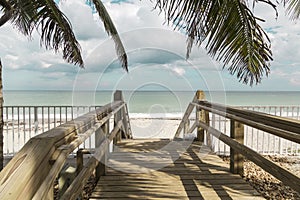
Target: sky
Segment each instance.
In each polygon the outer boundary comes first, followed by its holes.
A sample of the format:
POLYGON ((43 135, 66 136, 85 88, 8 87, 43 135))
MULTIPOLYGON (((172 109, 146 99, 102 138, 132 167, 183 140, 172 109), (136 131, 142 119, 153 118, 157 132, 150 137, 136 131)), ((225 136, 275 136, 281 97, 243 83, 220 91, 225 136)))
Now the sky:
POLYGON ((236 91, 300 91, 300 22, 290 21, 285 15, 284 9, 279 6, 279 16, 277 20, 274 10, 269 7, 258 5, 255 9, 255 15, 266 20, 262 25, 271 39, 274 60, 271 64, 271 72, 269 76, 264 78, 260 84, 251 87, 238 81, 235 75, 230 75, 228 70, 222 68, 222 64, 215 61, 208 55, 203 47, 194 47, 189 59, 185 60, 186 50, 186 36, 165 23, 164 15, 153 9, 154 4, 147 0, 107 0, 103 1, 118 30, 128 55, 129 65, 129 73, 125 72, 118 61, 115 53, 113 41, 107 35, 101 22, 84 0, 64 0, 58 5, 72 23, 73 29, 82 49, 82 54, 85 64, 85 69, 66 63, 62 58, 62 54, 40 47, 39 34, 35 31, 31 40, 21 34, 8 23, 0 28, 0 55, 3 67, 3 78, 4 90, 113 90, 117 89, 126 90, 213 90, 236 91))

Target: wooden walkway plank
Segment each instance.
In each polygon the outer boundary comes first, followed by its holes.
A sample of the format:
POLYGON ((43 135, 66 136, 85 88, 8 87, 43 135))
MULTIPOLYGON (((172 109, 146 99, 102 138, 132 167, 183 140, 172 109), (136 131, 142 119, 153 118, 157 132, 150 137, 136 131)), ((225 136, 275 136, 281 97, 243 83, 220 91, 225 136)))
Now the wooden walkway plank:
POLYGON ((225 163, 217 156, 211 153, 209 149, 198 142, 191 143, 185 151, 164 147, 172 141, 166 140, 125 140, 120 143, 116 151, 109 156, 107 174, 101 177, 94 190, 90 199, 94 200, 99 199, 114 199, 118 200, 125 199, 195 199, 236 199, 240 200, 245 199, 264 199, 244 180, 238 175, 231 174, 229 171, 229 166, 225 163))

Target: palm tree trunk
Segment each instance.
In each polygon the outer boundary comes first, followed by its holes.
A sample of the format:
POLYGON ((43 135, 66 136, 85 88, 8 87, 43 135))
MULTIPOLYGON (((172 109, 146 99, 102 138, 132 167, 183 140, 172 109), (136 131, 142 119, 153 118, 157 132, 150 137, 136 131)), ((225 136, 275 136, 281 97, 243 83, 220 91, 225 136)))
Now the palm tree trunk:
POLYGON ((4 163, 3 148, 3 127, 4 123, 3 118, 3 101, 4 103, 3 97, 3 93, 2 76, 2 69, 1 58, 0 61, 0 172, 3 168, 4 163))

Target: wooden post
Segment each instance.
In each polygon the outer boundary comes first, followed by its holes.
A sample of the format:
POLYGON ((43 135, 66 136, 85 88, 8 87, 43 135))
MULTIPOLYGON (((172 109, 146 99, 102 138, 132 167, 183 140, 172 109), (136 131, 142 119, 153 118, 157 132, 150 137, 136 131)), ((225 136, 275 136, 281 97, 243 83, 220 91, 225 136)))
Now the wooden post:
MULTIPOLYGON (((235 152, 234 149, 230 148, 230 169, 231 173, 238 174, 240 174, 242 177, 244 174, 243 167, 244 161, 244 157, 240 154, 235 152)), ((235 121, 236 120, 231 120, 230 127, 230 137, 234 139, 238 142, 242 144, 244 143, 244 125, 239 122, 235 121)))
POLYGON ((84 164, 83 160, 84 161, 83 155, 86 154, 91 154, 91 152, 86 149, 80 149, 77 151, 76 160, 76 174, 78 175, 83 168, 84 164))
MULTIPOLYGON (((114 126, 116 126, 121 119, 122 121, 123 116, 122 113, 123 109, 120 109, 114 116, 114 126)), ((122 91, 118 90, 114 93, 114 101, 124 101, 122 93, 122 91)), ((123 129, 120 129, 115 138, 113 141, 114 145, 115 144, 120 141, 121 141, 122 136, 126 134, 123 133, 125 132, 121 130, 123 129)))
POLYGON ((83 168, 84 163, 83 162, 83 153, 84 155, 83 149, 79 149, 76 154, 76 175, 78 175, 83 168))
POLYGON ((123 121, 125 134, 125 138, 128 139, 132 139, 132 135, 129 116, 127 105, 126 103, 123 108, 123 121))
MULTIPOLYGON (((196 109, 196 120, 199 121, 205 122, 205 111, 200 109, 198 106, 196 109)), ((198 126, 197 131, 197 136, 196 140, 202 142, 204 142, 204 129, 198 126)), ((198 90, 196 93, 196 99, 199 100, 203 100, 205 99, 205 95, 203 91, 198 90)))
MULTIPOLYGON (((95 149, 99 148, 101 144, 105 139, 109 133, 109 120, 107 120, 95 133, 95 149)), ((108 150, 108 146, 104 155, 100 161, 96 168, 96 179, 97 181, 101 178, 99 177, 105 175, 106 171, 106 163, 108 150)))

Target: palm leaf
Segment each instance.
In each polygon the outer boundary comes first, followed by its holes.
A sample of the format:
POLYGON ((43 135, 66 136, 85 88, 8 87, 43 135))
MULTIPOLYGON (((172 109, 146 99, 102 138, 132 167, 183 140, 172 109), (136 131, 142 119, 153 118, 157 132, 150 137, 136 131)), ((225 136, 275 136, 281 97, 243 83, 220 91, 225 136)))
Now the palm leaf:
POLYGON ((62 48, 63 57, 67 62, 79 65, 81 67, 83 67, 83 60, 81 56, 81 52, 79 43, 76 39, 71 27, 70 23, 66 17, 58 8, 56 4, 53 0, 11 0, 9 1, 11 8, 4 7, 5 13, 12 12, 11 18, 13 25, 19 29, 24 35, 31 36, 33 30, 36 29, 40 32, 41 36, 41 45, 45 45, 46 49, 53 49, 57 51, 62 48))
POLYGON ((0 17, 0 27, 6 23, 6 22, 12 18, 12 9, 10 4, 5 0, 0 0, 0 6, 2 6, 1 10, 4 14, 0 17))
POLYGON ((119 59, 121 63, 123 68, 127 71, 128 71, 128 66, 127 55, 124 47, 117 31, 111 18, 103 4, 100 0, 92 0, 93 4, 94 4, 99 16, 103 23, 106 31, 112 38, 115 44, 115 48, 117 53, 118 59, 119 59))
POLYGON ((299 19, 300 13, 300 1, 298 0, 285 0, 285 4, 287 4, 287 11, 293 21, 294 20, 299 19))
MULTIPOLYGON (((34 23, 32 23, 32 16, 34 16, 36 12, 36 9, 33 1, 23 0, 25 1, 19 1, 11 0, 10 2, 6 1, 6 4, 3 4, 4 11, 3 20, 3 25, 6 21, 11 20, 13 25, 13 26, 17 28, 20 32, 27 36, 30 36, 34 27, 34 23)), ((5 0, 1 1, 5 2, 5 0)))
POLYGON ((4 13, 0 18, 0 27, 3 25, 12 18, 13 12, 12 10, 5 10, 4 13))
MULTIPOLYGON (((168 22, 180 21, 185 23, 185 30, 188 36, 187 58, 194 42, 200 46, 204 40, 209 54, 217 60, 222 61, 231 73, 236 75, 240 81, 251 84, 259 83, 264 75, 268 75, 269 71, 269 63, 272 59, 272 54, 270 48, 270 41, 262 28, 257 23, 255 17, 248 8, 245 1, 235 0, 220 0, 216 1, 206 0, 200 0, 196 1, 192 0, 157 0, 156 7, 165 12, 168 22)), ((180 30, 183 26, 178 27, 180 30)))
POLYGON ((47 49, 52 48, 57 52, 61 47, 63 50, 63 58, 69 62, 74 64, 78 64, 79 66, 83 67, 83 60, 81 56, 81 51, 80 46, 74 34, 70 23, 67 18, 58 8, 55 2, 51 0, 36 0, 37 8, 38 6, 36 17, 35 15, 36 24, 38 24, 38 28, 41 32, 41 40, 44 44, 47 49))

